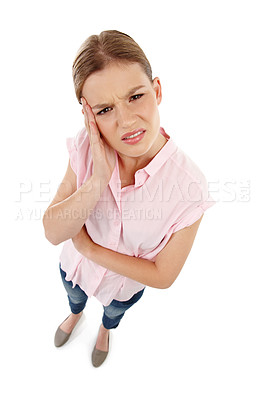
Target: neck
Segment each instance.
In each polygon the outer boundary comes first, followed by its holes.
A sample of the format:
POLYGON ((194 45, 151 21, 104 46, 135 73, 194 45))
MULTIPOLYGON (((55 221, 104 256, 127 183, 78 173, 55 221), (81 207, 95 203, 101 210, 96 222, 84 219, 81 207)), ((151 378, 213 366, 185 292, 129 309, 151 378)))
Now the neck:
POLYGON ((160 134, 156 143, 153 144, 149 151, 142 156, 138 157, 132 157, 123 155, 125 154, 118 153, 118 159, 120 167, 121 168, 126 171, 133 174, 138 170, 145 167, 152 160, 165 144, 166 144, 167 140, 164 136, 160 134))

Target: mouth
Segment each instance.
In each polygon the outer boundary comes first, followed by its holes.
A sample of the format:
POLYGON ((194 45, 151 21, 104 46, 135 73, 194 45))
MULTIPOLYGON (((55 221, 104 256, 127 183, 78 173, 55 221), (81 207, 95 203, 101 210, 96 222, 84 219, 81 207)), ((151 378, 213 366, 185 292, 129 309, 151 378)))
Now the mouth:
POLYGON ((143 129, 137 129, 135 130, 127 133, 122 136, 121 139, 122 140, 132 139, 144 133, 146 131, 143 129))

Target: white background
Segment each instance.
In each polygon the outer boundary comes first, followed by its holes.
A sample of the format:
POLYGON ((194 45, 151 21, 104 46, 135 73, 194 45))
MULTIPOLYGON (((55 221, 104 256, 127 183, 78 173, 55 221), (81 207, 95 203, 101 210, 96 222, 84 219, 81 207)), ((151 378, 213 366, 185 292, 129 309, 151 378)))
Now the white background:
POLYGON ((265 201, 265 70, 265 2, 259 1, 146 1, 20 1, 11 1, 2 3, 0 10, 1 48, 1 214, 1 343, 2 385, 5 399, 90 398, 133 399, 140 398, 194 400, 265 399, 265 336, 265 201), (64 139, 75 135, 83 125, 81 110, 74 93, 71 74, 71 66, 78 48, 87 37, 107 29, 116 29, 131 35, 144 50, 152 65, 154 77, 159 75, 163 89, 163 101, 160 106, 161 124, 178 145, 198 164, 208 180, 210 192, 218 204, 206 211, 191 252, 183 269, 174 284, 167 291, 147 287, 142 299, 125 316, 118 329, 112 331, 110 352, 105 363, 96 370, 91 364, 90 357, 101 321, 102 305, 94 298, 89 299, 84 319, 68 344, 59 350, 53 346, 54 331, 70 311, 58 271, 58 258, 62 246, 52 246, 45 238, 42 223, 42 216, 52 199, 67 167, 68 155, 64 139))

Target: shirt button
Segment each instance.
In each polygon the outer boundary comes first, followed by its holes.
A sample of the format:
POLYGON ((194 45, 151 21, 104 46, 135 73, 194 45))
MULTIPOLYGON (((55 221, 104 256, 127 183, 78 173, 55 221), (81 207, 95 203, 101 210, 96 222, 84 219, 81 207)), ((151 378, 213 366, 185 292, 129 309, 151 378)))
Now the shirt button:
POLYGON ((120 225, 120 221, 119 220, 115 220, 114 223, 115 227, 116 226, 120 225))

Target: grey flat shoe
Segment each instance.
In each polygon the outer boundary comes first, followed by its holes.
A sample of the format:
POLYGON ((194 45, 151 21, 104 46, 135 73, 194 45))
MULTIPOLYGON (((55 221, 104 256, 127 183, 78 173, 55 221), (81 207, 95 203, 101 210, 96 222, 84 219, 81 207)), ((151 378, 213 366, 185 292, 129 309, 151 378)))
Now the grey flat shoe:
POLYGON ((67 333, 60 329, 60 327, 63 323, 63 322, 67 320, 71 314, 59 325, 55 334, 54 340, 54 344, 56 347, 60 347, 64 345, 68 340, 70 337, 73 331, 77 325, 80 320, 80 318, 76 325, 70 333, 67 333))
POLYGON ((105 360, 108 354, 109 350, 109 342, 110 332, 109 330, 108 337, 108 351, 102 351, 96 348, 96 343, 93 350, 91 359, 92 361, 92 365, 95 367, 99 367, 105 360))

